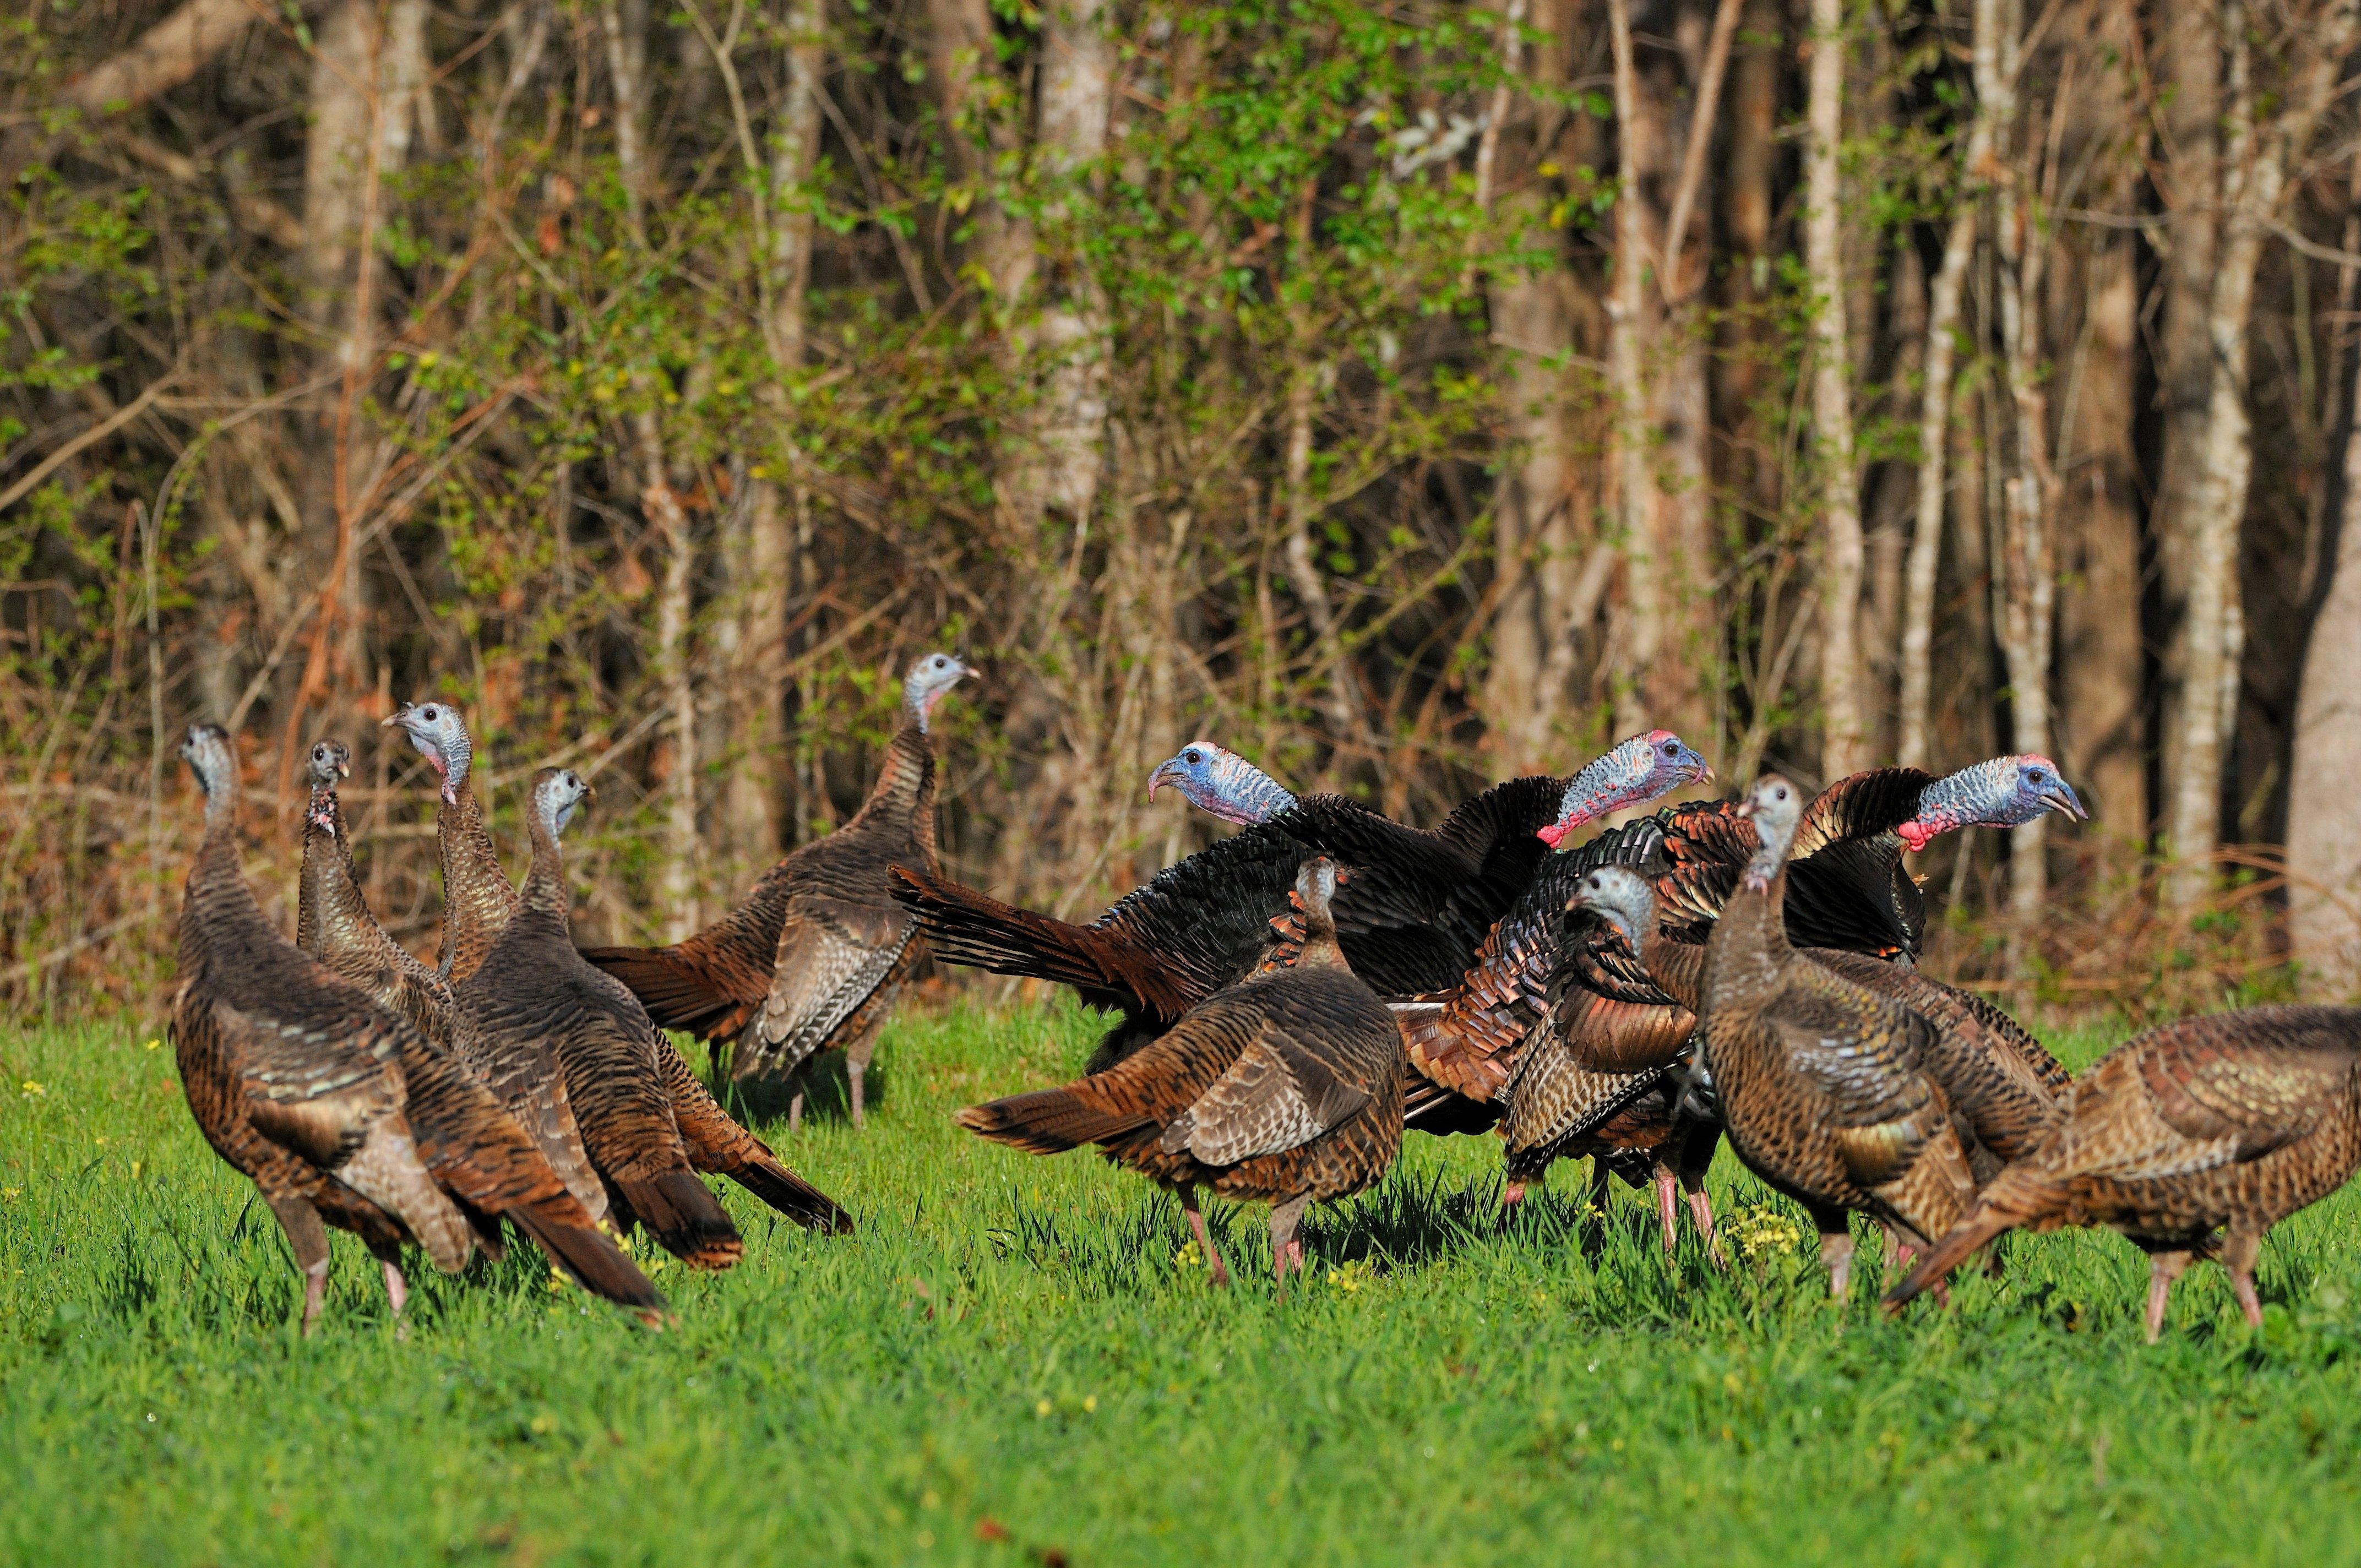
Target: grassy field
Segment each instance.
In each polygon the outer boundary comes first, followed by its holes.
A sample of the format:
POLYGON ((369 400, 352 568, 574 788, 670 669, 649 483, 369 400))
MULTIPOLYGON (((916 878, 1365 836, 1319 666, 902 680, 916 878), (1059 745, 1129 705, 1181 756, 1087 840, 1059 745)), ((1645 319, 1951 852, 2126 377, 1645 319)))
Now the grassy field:
MULTIPOLYGON (((1417 1137, 1379 1191, 1309 1222, 1310 1282, 1278 1299, 1259 1211, 1214 1210, 1245 1282, 1217 1294, 1192 1267, 1173 1203, 1087 1156, 1032 1160, 957 1131, 952 1107, 1062 1076, 1091 1034, 1076 1013, 956 1013, 899 1021, 879 1056, 880 1102, 865 1135, 824 1114, 782 1152, 859 1214, 857 1237, 814 1239, 726 1193, 750 1238, 744 1265, 719 1277, 662 1270, 680 1326, 653 1334, 551 1280, 530 1249, 456 1280, 421 1268, 405 1332, 395 1332, 367 1255, 342 1237, 323 1331, 297 1339, 298 1283, 269 1213, 199 1140, 167 1050, 115 1029, 0 1036, 0 1559, 27 1563, 1476 1563, 1562 1555, 1582 1563, 2327 1563, 2361 1557, 2361 1203, 2347 1192, 2280 1228, 2261 1265, 2268 1321, 2251 1333, 2210 1266, 2183 1282, 2165 1343, 2144 1348, 2136 1319, 2146 1260, 2113 1236, 2019 1239, 2005 1284, 1970 1283, 1948 1316, 1925 1307, 1899 1324, 1826 1304, 1806 1226, 1724 1156, 1713 1196, 1753 1252, 1724 1278, 1692 1248, 1668 1272, 1635 1193, 1586 1228, 1572 1168, 1506 1233, 1496 1228, 1497 1145, 1417 1137)), ((2076 1065, 2111 1042, 2094 1035, 2060 1042, 2076 1065)))

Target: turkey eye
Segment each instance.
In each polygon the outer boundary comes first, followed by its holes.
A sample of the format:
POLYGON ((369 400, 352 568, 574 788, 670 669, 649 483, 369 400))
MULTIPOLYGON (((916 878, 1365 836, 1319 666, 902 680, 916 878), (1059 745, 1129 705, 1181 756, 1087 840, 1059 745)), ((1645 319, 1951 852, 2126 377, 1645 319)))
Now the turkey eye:
POLYGON ((435 721, 438 716, 435 708, 431 707, 423 710, 422 717, 430 723, 435 721))
POLYGON ((1197 765, 1202 761, 1200 754, 1192 751, 1185 755, 1185 762, 1191 765, 1197 765))

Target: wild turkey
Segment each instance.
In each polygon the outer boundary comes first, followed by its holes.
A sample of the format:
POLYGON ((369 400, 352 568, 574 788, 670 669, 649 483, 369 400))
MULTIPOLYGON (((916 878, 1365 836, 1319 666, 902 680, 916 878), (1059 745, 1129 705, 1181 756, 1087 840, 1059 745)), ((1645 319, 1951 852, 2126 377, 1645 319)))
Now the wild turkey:
MULTIPOLYGON (((1447 1118, 1466 1125, 1483 1120, 1459 1100, 1489 1102, 1508 1084, 1549 996, 1586 989, 1620 1006, 1598 1007, 1576 995, 1556 1033, 1565 1043, 1571 1026, 1608 1027, 1660 1038, 1676 1025, 1664 1010, 1676 1006, 1626 952, 1619 972, 1595 921, 1569 927, 1565 914, 1585 875, 1600 866, 1623 865, 1650 878, 1667 933, 1701 947, 1758 842, 1734 801, 1686 803, 1605 833, 1579 850, 1550 860, 1479 951, 1478 961, 1455 985, 1431 992, 1404 1017, 1413 1066, 1437 1088, 1411 1094, 1409 1115, 1414 1128, 1447 1118), (1573 966, 1572 979, 1557 980, 1560 966, 1573 966)), ((1804 815, 1789 865, 1786 930, 1796 947, 1902 959, 1916 957, 1924 919, 1924 903, 1900 861, 1905 844, 1923 846, 1937 833, 1973 826, 2014 826, 2050 809, 2082 816, 2080 801, 2046 758, 1994 758, 1938 779, 1914 770, 1877 770, 1839 780, 1815 798, 1804 815)), ((2057 1084, 2064 1072, 2019 1030, 2008 1043, 2030 1047, 2029 1063, 2057 1084)))
POLYGON ((1273 1201, 1270 1230, 1277 1277, 1302 1266, 1296 1224, 1308 1202, 1352 1195, 1376 1183, 1400 1147, 1403 1058, 1400 1032, 1386 1006, 1346 964, 1331 915, 1337 873, 1332 862, 1314 857, 1297 877, 1307 937, 1297 963, 1224 989, 1116 1066, 1059 1088, 1003 1099, 959 1112, 958 1122, 980 1135, 1040 1155, 1098 1143, 1109 1159, 1176 1191, 1216 1283, 1227 1283, 1227 1267, 1205 1229, 1195 1194, 1201 1185, 1226 1197, 1273 1201))
POLYGON ((1938 1241, 1886 1300, 1896 1310, 1991 1239, 2014 1226, 2042 1232, 2064 1225, 2105 1225, 2125 1235, 2153 1257, 2145 1322, 2149 1343, 2160 1337, 2171 1285, 2195 1256, 2214 1256, 2224 1266, 2248 1323, 2262 1323, 2253 1271, 2268 1227, 2340 1188, 2361 1164, 2361 1009, 2271 1005, 2182 1021, 2147 1031, 2109 1053, 2072 1084, 2059 1122, 1982 1190, 1963 1220, 1938 1241))
POLYGON ((481 805, 470 782, 473 758, 472 740, 457 708, 445 701, 407 705, 381 722, 381 728, 399 727, 434 769, 440 781, 437 824, 445 905, 436 973, 453 987, 476 973, 495 939, 519 908, 518 894, 502 870, 484 822, 481 805))
MULTIPOLYGON (((1692 1219, 1711 1245, 1711 1209, 1700 1184, 1719 1134, 1718 1122, 1681 1112, 1681 1074, 1701 990, 1706 948, 1676 938, 1656 917, 1654 890, 1639 872, 1609 864, 1585 873, 1568 905, 1603 916, 1612 947, 1586 944, 1577 950, 1607 959, 1586 983, 1565 985, 1546 1038, 1525 1056, 1503 1125, 1511 1191, 1540 1177, 1553 1159, 1593 1153, 1633 1179, 1642 1163, 1656 1183, 1666 1250, 1673 1250, 1674 1189, 1685 1189, 1692 1219), (1635 1003, 1615 993, 1635 973, 1678 1003, 1671 1007, 1635 1003)), ((1998 1009, 1904 965, 1834 949, 1802 949, 1800 956, 1870 992, 1907 1006, 1932 1026, 1927 1065, 1960 1119, 1959 1131, 1979 1180, 1990 1179, 2003 1161, 2021 1154, 2059 1114, 2051 1089, 2028 1058, 2057 1064, 2042 1046, 1998 1009)))
MULTIPOLYGON (((936 775, 928 723, 937 702, 972 668, 939 652, 916 662, 905 678, 900 722, 874 786, 860 812, 831 835, 798 848, 763 877, 741 903, 717 923, 673 947, 585 948, 584 957, 630 987, 656 1024, 717 1041, 733 1041, 731 1076, 741 1084, 783 1079, 821 1051, 845 1051, 852 1123, 864 1124, 864 1078, 881 1027, 900 988, 926 951, 911 916, 894 901, 886 872, 896 864, 939 869, 935 817, 936 775)), ((799 1126, 804 1097, 798 1090, 790 1102, 790 1128, 799 1126)))
MULTIPOLYGON (((1651 799, 1704 773, 1703 761, 1660 731, 1626 741, 1569 780, 1538 777, 1510 781, 1465 802, 1433 830, 1411 830, 1339 796, 1291 797, 1271 816, 1169 868, 1084 926, 1019 909, 939 877, 897 867, 895 896, 917 916, 938 959, 1073 986, 1088 1006, 1124 1014, 1091 1058, 1088 1070, 1100 1071, 1170 1026, 1196 1004, 1260 969, 1298 918, 1290 896, 1304 861, 1323 851, 1348 866, 1334 904, 1334 921, 1353 971, 1381 995, 1409 995, 1452 984, 1546 854, 1541 830, 1651 799)), ((1153 782, 1180 784, 1191 799, 1230 820, 1243 820, 1288 793, 1230 754, 1201 741, 1159 769, 1153 782)))
POLYGON ((1863 1211, 1917 1244, 1948 1232, 1974 1194, 1974 1181, 1948 1098, 1930 1068, 1934 1031, 1920 1015, 1800 956, 1788 940, 1784 919, 1787 857, 1803 810, 1800 791, 1773 773, 1756 782, 1743 806, 1760 842, 1707 942, 1699 999, 1702 1051, 1733 1146, 1758 1176, 1804 1204, 1818 1230, 1833 1297, 1847 1294, 1853 1245, 1847 1214, 1863 1211))
POLYGON ((348 751, 341 742, 324 739, 312 745, 306 764, 311 795, 305 815, 297 946, 411 1025, 440 1049, 450 1049, 451 991, 435 971, 391 939, 368 910, 357 880, 336 785, 349 773, 348 751))
POLYGON ((535 776, 528 813, 533 856, 522 905, 473 977, 456 988, 459 1046, 464 1058, 549 1146, 557 1144, 568 1184, 603 1186, 607 1204, 622 1222, 636 1221, 693 1267, 729 1268, 742 1254, 741 1235, 697 1172, 726 1173, 781 1212, 813 1229, 845 1232, 851 1221, 837 1205, 781 1166, 770 1150, 721 1113, 625 986, 584 960, 571 943, 559 834, 590 788, 571 770, 544 769, 535 776))
POLYGON ((567 1192, 520 1128, 465 1071, 400 1019, 286 941, 264 916, 243 876, 236 838, 237 760, 226 732, 206 724, 192 728, 181 750, 206 794, 205 836, 188 882, 179 936, 179 974, 170 1034, 190 1105, 202 1132, 226 1161, 254 1180, 284 1230, 306 1284, 302 1328, 308 1333, 321 1309, 330 1260, 324 1222, 358 1234, 380 1261, 393 1311, 401 1312, 408 1292, 400 1267, 400 1245, 414 1239, 445 1273, 463 1268, 474 1245, 499 1256, 498 1218, 510 1217, 588 1288, 659 1321, 664 1299, 567 1192))

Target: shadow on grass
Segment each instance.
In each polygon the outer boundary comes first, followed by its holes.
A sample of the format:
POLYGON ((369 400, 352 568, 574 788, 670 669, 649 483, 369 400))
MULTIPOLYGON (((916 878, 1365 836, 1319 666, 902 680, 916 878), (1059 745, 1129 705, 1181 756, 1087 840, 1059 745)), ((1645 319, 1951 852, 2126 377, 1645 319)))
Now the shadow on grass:
MULTIPOLYGON (((709 1070, 708 1081, 718 1102, 737 1120, 767 1139, 786 1133, 793 1101, 798 1093, 805 1097, 804 1119, 851 1123, 850 1082, 842 1052, 831 1050, 814 1058, 791 1073, 774 1079, 741 1083, 709 1070)), ((889 1067, 872 1061, 864 1079, 864 1113, 873 1117, 892 1103, 894 1073, 889 1067)))

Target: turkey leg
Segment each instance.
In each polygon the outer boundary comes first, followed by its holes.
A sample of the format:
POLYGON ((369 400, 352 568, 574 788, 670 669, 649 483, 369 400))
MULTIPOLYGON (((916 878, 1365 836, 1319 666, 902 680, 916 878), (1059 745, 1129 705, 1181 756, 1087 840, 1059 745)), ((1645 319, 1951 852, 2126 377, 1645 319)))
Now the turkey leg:
POLYGON ((2174 1283, 2190 1264, 2192 1255, 2187 1250, 2156 1252, 2152 1256, 2151 1280, 2145 1312, 2146 1342, 2154 1345, 2161 1338, 2169 1293, 2174 1283))
POLYGON ((269 1200, 269 1206, 280 1222, 306 1282, 300 1334, 308 1338, 323 1306, 329 1268, 329 1250, 324 1226, 315 1208, 301 1196, 269 1200))
POLYGON ((1178 1189, 1180 1201, 1193 1235, 1206 1259, 1211 1282, 1216 1286, 1226 1287, 1230 1282, 1230 1276, 1224 1260, 1210 1236, 1199 1205, 1196 1190, 1192 1183, 1178 1189))
POLYGON ((1302 1255, 1297 1236, 1297 1228, 1301 1216, 1310 1201, 1309 1194, 1301 1194, 1288 1199, 1274 1207, 1268 1223, 1274 1255, 1274 1275, 1282 1290, 1290 1268, 1301 1273, 1302 1255))

